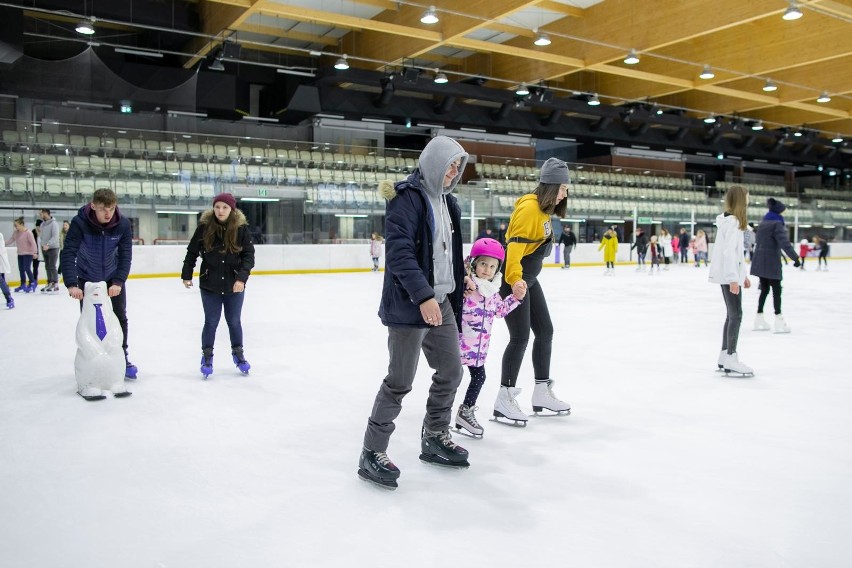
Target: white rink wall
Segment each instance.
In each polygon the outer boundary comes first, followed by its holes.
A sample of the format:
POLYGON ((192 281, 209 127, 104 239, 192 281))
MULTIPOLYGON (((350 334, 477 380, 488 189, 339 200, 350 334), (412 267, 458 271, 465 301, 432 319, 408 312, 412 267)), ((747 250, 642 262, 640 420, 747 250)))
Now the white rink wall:
MULTIPOLYGON (((326 271, 369 270, 372 265, 368 244, 330 244, 326 245, 260 245, 256 247, 256 273, 305 272, 326 271)), ((179 275, 186 250, 185 245, 136 245, 133 249, 132 277, 166 277, 179 275)), ((604 264, 597 243, 583 243, 571 255, 573 265, 604 264)), ((852 258, 852 243, 831 243, 831 258, 852 258)), ((11 270, 6 277, 9 284, 18 285, 16 247, 7 247, 11 270)), ((620 244, 617 257, 617 262, 629 262, 635 259, 635 253, 631 259, 629 244, 620 244)), ((559 248, 555 246, 549 262, 562 264, 559 248)), ((40 277, 43 282, 45 274, 40 268, 40 277)), ((465 252, 469 251, 470 245, 465 245, 465 252)), ((196 266, 196 272, 200 266, 200 260, 196 266)), ((380 262, 384 264, 384 255, 380 262)))

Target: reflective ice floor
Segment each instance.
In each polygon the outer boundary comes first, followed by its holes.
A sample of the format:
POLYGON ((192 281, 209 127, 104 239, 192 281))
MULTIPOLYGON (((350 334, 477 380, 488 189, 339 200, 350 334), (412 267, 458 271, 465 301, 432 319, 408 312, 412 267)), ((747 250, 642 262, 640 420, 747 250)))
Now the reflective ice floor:
MULTIPOLYGON (((197 288, 185 290, 178 279, 136 279, 128 282, 131 358, 141 369, 130 398, 88 403, 76 395, 73 367, 77 305, 65 295, 15 295, 19 307, 0 313, 0 564, 6 567, 139 567, 540 566, 683 568, 842 567, 852 559, 852 375, 848 367, 852 313, 852 262, 834 261, 829 272, 784 270, 784 312, 792 334, 751 331, 758 290, 747 290, 739 354, 756 372, 754 379, 728 378, 714 372, 725 311, 720 290, 706 281, 708 270, 678 265, 653 278, 620 265, 614 277, 604 277, 602 267, 546 268, 541 277, 556 327, 552 369, 556 393, 574 406, 569 417, 534 417, 524 429, 487 422, 499 383, 500 358, 508 336, 503 321, 497 321, 478 414, 487 429, 481 441, 455 436, 471 452, 469 471, 446 470, 419 463, 419 431, 431 372, 423 360, 388 452, 402 471, 399 490, 389 493, 360 481, 355 472, 366 419, 387 365, 386 332, 376 316, 382 276, 370 273, 253 277, 249 283, 243 317, 250 376, 241 376, 230 361, 225 323, 219 327, 214 376, 203 382, 198 371, 202 314, 197 288)), ((519 381, 521 406, 531 414, 532 371, 528 356, 519 381)))

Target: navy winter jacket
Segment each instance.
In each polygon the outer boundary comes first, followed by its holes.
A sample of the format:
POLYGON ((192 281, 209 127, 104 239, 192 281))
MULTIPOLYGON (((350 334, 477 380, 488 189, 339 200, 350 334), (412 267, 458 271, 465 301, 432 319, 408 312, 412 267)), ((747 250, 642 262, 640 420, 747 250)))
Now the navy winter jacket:
POLYGON ((129 275, 132 257, 132 230, 129 220, 121 215, 117 207, 115 214, 106 226, 99 224, 89 204, 82 206, 70 223, 60 261, 66 287, 77 287, 82 288, 85 282, 105 281, 109 285, 123 286, 129 275))
MULTIPOLYGON (((430 327, 423 321, 419 305, 434 297, 433 252, 432 234, 435 220, 421 181, 419 168, 390 190, 385 186, 383 193, 388 202, 386 208, 385 272, 379 314, 383 324, 389 326, 430 327)), ((464 284, 464 266, 461 237, 461 213, 455 196, 447 194, 446 201, 452 223, 452 260, 455 289, 449 296, 456 319, 457 326, 461 327, 461 308, 464 284)))
POLYGON ((783 250, 793 261, 798 261, 799 257, 789 240, 786 226, 783 221, 764 218, 755 230, 756 242, 750 272, 753 276, 776 280, 782 280, 781 254, 783 250))

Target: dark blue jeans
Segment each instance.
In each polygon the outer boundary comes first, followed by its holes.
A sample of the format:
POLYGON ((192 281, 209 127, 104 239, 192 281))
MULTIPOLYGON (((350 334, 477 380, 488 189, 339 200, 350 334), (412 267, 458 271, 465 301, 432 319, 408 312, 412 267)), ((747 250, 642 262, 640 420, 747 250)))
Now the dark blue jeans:
POLYGON ((202 333, 202 349, 213 348, 217 328, 224 308, 225 319, 228 326, 231 346, 234 347, 243 345, 243 336, 241 324, 241 313, 244 297, 244 293, 219 294, 201 289, 201 296, 205 317, 202 333))
POLYGON ((20 274, 21 286, 25 286, 27 283, 27 276, 29 279, 29 283, 34 284, 34 277, 32 269, 33 261, 32 255, 18 255, 18 265, 20 274))

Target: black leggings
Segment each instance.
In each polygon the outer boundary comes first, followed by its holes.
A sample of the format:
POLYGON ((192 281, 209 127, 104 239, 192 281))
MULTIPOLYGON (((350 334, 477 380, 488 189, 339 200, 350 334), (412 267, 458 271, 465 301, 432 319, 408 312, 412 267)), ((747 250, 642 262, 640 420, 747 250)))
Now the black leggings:
POLYGON ((739 294, 734 294, 730 292, 729 285, 721 285, 723 297, 726 305, 727 315, 723 329, 722 344, 721 348, 731 354, 736 352, 739 332, 742 319, 742 286, 739 294))
MULTIPOLYGON (((504 318, 508 327, 510 338, 502 359, 501 386, 515 387, 531 330, 535 336, 533 344, 532 359, 535 379, 548 379, 551 359, 553 327, 544 293, 539 282, 535 280, 529 288, 523 302, 504 318)), ((509 294, 510 290, 504 282, 501 297, 509 294)))
POLYGON ((485 368, 483 367, 468 366, 471 377, 470 383, 465 395, 464 404, 471 408, 475 407, 479 395, 486 378, 485 368))
POLYGON ((757 313, 763 313, 765 302, 771 289, 773 297, 774 314, 781 314, 781 297, 782 291, 781 280, 772 279, 760 277, 760 287, 761 291, 759 296, 757 313))

